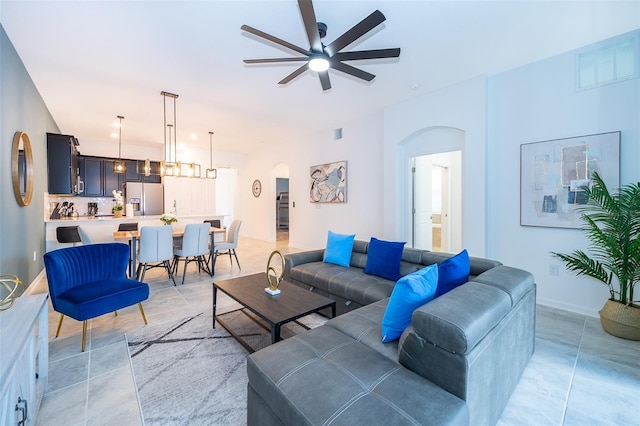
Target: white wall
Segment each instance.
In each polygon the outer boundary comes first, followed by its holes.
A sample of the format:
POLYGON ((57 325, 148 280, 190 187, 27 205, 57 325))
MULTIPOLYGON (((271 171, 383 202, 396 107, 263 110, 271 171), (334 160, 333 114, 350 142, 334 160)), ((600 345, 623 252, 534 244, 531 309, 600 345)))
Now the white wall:
POLYGON ((289 238, 291 246, 302 248, 315 248, 324 247, 328 229, 340 233, 355 233, 358 239, 368 240, 371 236, 382 237, 382 206, 385 202, 382 187, 382 112, 342 126, 343 139, 333 140, 334 129, 327 129, 300 139, 287 142, 278 147, 260 151, 249 157, 247 164, 239 173, 239 205, 236 212, 243 221, 242 229, 246 235, 271 241, 275 240, 275 179, 277 175, 273 169, 281 163, 288 165, 290 206, 289 215, 289 238), (310 166, 343 160, 347 160, 347 204, 318 204, 309 202, 310 166), (251 185, 255 178, 262 181, 262 195, 256 199, 251 193, 251 185))
POLYGON ((491 77, 489 84, 489 108, 487 181, 489 190, 487 196, 487 233, 488 255, 506 264, 528 270, 534 274, 538 285, 538 302, 545 304, 595 316, 608 297, 607 287, 585 277, 578 278, 566 271, 563 264, 551 257, 550 251, 565 252, 587 248, 587 242, 579 230, 520 226, 520 177, 519 150, 521 144, 554 139, 621 130, 621 183, 637 182, 640 178, 639 162, 640 158, 640 82, 638 78, 589 90, 575 91, 574 51, 491 77), (559 275, 554 277, 549 274, 549 265, 558 265, 559 275))

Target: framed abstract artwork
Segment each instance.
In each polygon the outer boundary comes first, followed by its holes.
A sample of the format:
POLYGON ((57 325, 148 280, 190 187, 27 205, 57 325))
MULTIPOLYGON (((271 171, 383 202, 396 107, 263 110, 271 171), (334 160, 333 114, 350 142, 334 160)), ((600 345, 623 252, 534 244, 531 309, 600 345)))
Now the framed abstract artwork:
POLYGON ((590 185, 592 174, 598 172, 611 191, 620 187, 620 146, 621 132, 612 132, 523 144, 520 147, 521 166, 520 221, 521 226, 534 226, 564 228, 577 228, 581 226, 580 214, 577 208, 587 202, 584 188, 590 185))
POLYGON ((347 187, 347 161, 340 161, 331 163, 323 164, 310 167, 310 203, 346 203, 347 187))

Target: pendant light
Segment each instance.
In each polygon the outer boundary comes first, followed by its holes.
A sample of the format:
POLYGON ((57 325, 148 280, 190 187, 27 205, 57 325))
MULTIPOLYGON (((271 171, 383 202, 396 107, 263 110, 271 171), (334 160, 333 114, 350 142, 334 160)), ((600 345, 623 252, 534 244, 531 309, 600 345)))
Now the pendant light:
POLYGON ((126 164, 121 158, 121 152, 122 120, 125 118, 122 116, 116 116, 119 120, 119 151, 118 160, 114 162, 113 168, 113 172, 118 174, 122 174, 126 172, 126 164))
POLYGON ((209 179, 216 179, 217 177, 217 169, 213 168, 212 161, 212 137, 214 133, 215 132, 209 131, 210 139, 210 166, 211 167, 206 170, 206 178, 209 179))
POLYGON ((163 97, 164 119, 163 125, 164 129, 164 161, 161 162, 160 173, 161 176, 179 176, 181 166, 179 162, 177 162, 175 157, 176 151, 174 143, 177 143, 176 128, 176 119, 177 115, 176 110, 176 101, 178 95, 163 91, 160 93, 163 97), (172 107, 173 113, 173 118, 167 114, 167 98, 173 99, 173 103, 172 107), (173 130, 174 142, 172 143, 171 134, 173 130), (167 134, 168 136, 169 143, 167 146, 167 134), (167 123, 168 119, 173 122, 167 123))

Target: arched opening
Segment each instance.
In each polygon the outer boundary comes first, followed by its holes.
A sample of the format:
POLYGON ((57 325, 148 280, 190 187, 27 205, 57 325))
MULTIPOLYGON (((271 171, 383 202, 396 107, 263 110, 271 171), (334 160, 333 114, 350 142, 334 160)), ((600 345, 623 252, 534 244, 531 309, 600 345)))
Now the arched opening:
POLYGON ((450 127, 428 127, 415 132, 399 144, 402 149, 402 173, 405 182, 403 192, 406 196, 402 217, 405 240, 408 246, 425 249, 452 252, 460 251, 463 245, 462 238, 462 173, 463 167, 465 132, 459 129, 450 127))

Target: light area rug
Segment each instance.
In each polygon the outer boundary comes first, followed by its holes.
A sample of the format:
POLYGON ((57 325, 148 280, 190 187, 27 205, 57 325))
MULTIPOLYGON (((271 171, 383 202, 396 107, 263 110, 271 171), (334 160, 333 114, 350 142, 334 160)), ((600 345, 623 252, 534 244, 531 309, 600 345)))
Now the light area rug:
MULTIPOLYGON (((219 324, 212 328, 212 315, 208 313, 185 318, 179 321, 149 326, 127 335, 133 369, 145 425, 246 425, 246 389, 247 385, 246 362, 248 351, 219 324)), ((256 350, 271 343, 268 332, 249 318, 243 312, 235 311, 224 315, 223 320, 256 350)), ((310 327, 317 327, 327 320, 319 315, 311 315, 300 320, 310 327)), ((282 328, 282 337, 286 338, 305 329, 293 323, 282 328)))

